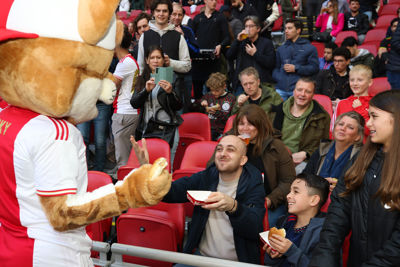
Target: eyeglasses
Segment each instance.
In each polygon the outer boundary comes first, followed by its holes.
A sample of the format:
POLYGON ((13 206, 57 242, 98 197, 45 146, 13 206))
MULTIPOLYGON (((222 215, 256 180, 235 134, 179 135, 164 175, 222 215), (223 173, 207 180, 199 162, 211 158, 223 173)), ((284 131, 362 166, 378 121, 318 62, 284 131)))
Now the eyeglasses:
POLYGON ((343 59, 339 60, 333 60, 334 63, 341 63, 345 62, 345 60, 341 60, 343 59))
POLYGON ((252 28, 258 26, 254 24, 251 25, 245 25, 245 28, 252 28))

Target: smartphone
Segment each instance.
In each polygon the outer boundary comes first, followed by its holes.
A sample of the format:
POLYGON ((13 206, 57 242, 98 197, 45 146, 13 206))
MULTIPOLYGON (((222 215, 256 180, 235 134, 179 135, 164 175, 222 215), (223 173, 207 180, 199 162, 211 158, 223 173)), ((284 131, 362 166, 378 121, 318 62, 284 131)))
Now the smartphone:
POLYGON ((155 83, 158 84, 160 80, 165 80, 171 83, 172 85, 173 81, 173 71, 172 67, 157 67, 155 73, 155 83))

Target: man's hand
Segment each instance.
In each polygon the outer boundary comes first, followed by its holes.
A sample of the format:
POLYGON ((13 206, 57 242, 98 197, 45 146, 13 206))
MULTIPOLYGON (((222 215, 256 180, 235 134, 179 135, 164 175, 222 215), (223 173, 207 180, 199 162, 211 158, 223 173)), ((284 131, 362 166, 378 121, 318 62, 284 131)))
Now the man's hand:
POLYGON ((336 178, 330 177, 326 177, 328 178, 324 178, 329 182, 330 186, 330 192, 332 192, 334 188, 335 188, 338 181, 338 179, 336 178))
POLYGON ((164 65, 168 67, 169 65, 170 67, 170 60, 169 56, 165 54, 164 57, 164 65))
POLYGON ((269 238, 269 241, 272 248, 281 254, 285 254, 292 244, 292 242, 288 239, 278 235, 274 234, 273 234, 271 238, 269 238))
POLYGON ((267 203, 267 208, 269 208, 270 207, 272 202, 271 201, 268 197, 265 198, 267 203))
POLYGON ((201 100, 201 106, 206 107, 208 106, 208 104, 207 100, 203 100, 202 102, 201 100))
POLYGON ((251 43, 250 44, 246 44, 245 49, 246 49, 246 53, 250 55, 250 56, 254 56, 255 52, 256 54, 257 49, 255 45, 251 43))
POLYGON ((305 151, 299 151, 301 152, 293 153, 292 156, 293 161, 295 164, 299 164, 304 161, 307 157, 307 155, 305 151))
POLYGON ((202 206, 202 208, 210 210, 225 211, 232 211, 232 212, 236 211, 237 207, 237 205, 234 209, 235 204, 235 200, 231 197, 227 195, 220 192, 212 192, 209 196, 205 201, 205 205, 202 206), (206 204, 208 203, 210 203, 211 204, 206 204))
POLYGON ((382 55, 382 54, 388 52, 387 48, 383 47, 380 47, 378 50, 378 55, 380 59, 382 55))
POLYGON ((184 35, 184 33, 181 27, 182 26, 176 26, 175 29, 176 31, 183 35, 184 35))
POLYGON ((146 141, 143 137, 141 140, 142 140, 142 146, 141 148, 137 142, 136 142, 134 137, 131 134, 130 139, 131 143, 137 158, 140 164, 141 165, 148 164, 149 162, 149 156, 147 148, 146 141))
POLYGON ((237 39, 239 41, 243 41, 244 39, 243 40, 242 36, 247 34, 247 32, 244 28, 239 34, 238 32, 237 39))
POLYGON ((242 94, 238 97, 237 104, 240 108, 249 98, 249 96, 244 94, 242 94))
POLYGON ((221 49, 221 45, 217 45, 215 48, 214 53, 216 57, 219 57, 220 55, 221 49))
POLYGON ((295 71, 295 65, 291 64, 285 64, 284 67, 283 67, 286 72, 290 73, 294 73, 295 71))

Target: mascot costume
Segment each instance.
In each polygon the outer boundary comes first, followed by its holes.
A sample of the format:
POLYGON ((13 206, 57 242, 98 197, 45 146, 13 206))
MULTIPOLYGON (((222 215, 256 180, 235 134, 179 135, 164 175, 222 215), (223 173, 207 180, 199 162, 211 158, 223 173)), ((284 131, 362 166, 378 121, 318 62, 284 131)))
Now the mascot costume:
POLYGON ((0 95, 9 105, 0 112, 0 266, 93 266, 90 257, 91 241, 86 234, 84 226, 108 217, 119 215, 122 211, 132 208, 157 204, 168 191, 171 183, 171 176, 166 169, 166 159, 160 158, 153 165, 147 164, 132 172, 122 181, 99 188, 91 193, 87 192, 87 169, 83 139, 80 133, 74 125, 92 119, 97 115, 96 102, 100 100, 108 104, 112 102, 116 90, 108 69, 116 43, 122 38, 122 24, 116 22, 114 13, 120 0, 1 0, 0 7, 0 95))

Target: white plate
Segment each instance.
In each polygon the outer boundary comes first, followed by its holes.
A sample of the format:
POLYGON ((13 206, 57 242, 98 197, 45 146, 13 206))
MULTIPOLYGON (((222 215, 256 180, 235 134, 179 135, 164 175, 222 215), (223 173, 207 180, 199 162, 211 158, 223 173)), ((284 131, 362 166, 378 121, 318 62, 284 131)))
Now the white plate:
POLYGON ((195 205, 201 205, 205 204, 204 200, 205 201, 211 193, 213 191, 208 191, 192 190, 188 190, 187 193, 187 197, 191 203, 192 203, 195 205))

